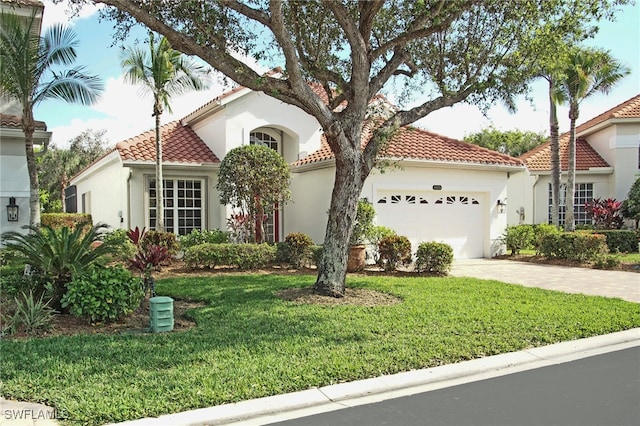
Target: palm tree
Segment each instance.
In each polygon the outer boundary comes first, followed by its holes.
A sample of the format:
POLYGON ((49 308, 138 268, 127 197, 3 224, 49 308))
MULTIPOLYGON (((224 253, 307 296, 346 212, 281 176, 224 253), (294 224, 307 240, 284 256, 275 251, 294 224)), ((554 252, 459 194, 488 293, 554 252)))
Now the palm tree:
POLYGON ((561 102, 568 102, 569 106, 570 132, 567 188, 566 201, 565 232, 575 230, 574 209, 576 156, 576 121, 579 117, 579 107, 581 101, 596 93, 608 94, 617 82, 631 71, 613 57, 609 51, 587 48, 576 48, 571 51, 563 68, 562 78, 555 87, 554 98, 561 102))
POLYGON ((206 67, 198 64, 188 57, 177 51, 172 49, 167 39, 163 36, 157 44, 153 32, 149 33, 149 51, 143 50, 136 46, 127 48, 122 52, 121 65, 125 71, 124 79, 132 84, 141 84, 141 90, 146 93, 151 92, 154 98, 153 115, 155 119, 156 163, 156 230, 164 231, 162 152, 160 129, 160 118, 165 108, 171 113, 169 101, 171 96, 180 95, 192 90, 205 90, 208 86, 208 81, 206 77, 209 71, 206 67))
POLYGON ((25 136, 25 147, 30 186, 30 226, 38 226, 40 221, 39 186, 33 140, 35 125, 33 110, 35 106, 46 99, 54 98, 89 106, 97 100, 102 90, 102 85, 97 76, 85 74, 83 67, 75 67, 58 71, 54 69, 57 65, 70 66, 75 62, 77 55, 76 50, 77 42, 75 32, 61 24, 50 27, 43 36, 39 36, 39 18, 35 12, 25 22, 12 13, 0 13, 0 95, 17 100, 22 109, 21 126, 25 136))

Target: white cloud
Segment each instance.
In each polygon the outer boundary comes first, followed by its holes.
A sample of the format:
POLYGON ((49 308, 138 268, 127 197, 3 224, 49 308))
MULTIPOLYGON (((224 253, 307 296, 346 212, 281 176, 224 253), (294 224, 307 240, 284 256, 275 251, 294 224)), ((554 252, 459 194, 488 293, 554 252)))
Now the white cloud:
POLYGON ((102 6, 89 2, 83 4, 79 10, 78 5, 72 4, 68 1, 64 1, 54 4, 52 0, 42 0, 45 6, 43 20, 43 30, 57 23, 64 23, 73 26, 74 20, 88 18, 97 13, 102 6), (73 13, 77 10, 77 14, 73 13))
MULTIPOLYGON (((52 142, 59 147, 64 147, 68 146, 68 141, 88 129, 99 130, 106 130, 105 139, 112 145, 151 129, 155 127, 155 119, 151 116, 153 99, 151 94, 142 95, 138 86, 131 85, 124 82, 122 77, 108 79, 105 85, 105 92, 100 101, 91 107, 92 110, 105 116, 104 118, 72 119, 69 124, 51 128, 52 134, 52 142)), ((182 96, 174 98, 170 101, 173 113, 165 111, 161 117, 162 124, 182 118, 218 96, 226 89, 219 81, 214 80, 208 90, 197 92, 190 92, 182 96)))

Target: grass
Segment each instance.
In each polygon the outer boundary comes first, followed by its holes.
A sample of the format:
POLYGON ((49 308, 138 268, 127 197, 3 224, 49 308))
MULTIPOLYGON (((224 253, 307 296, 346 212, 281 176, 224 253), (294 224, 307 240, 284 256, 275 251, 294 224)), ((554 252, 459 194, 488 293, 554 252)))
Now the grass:
POLYGON ((206 306, 189 312, 199 325, 191 331, 155 334, 87 335, 21 340, 1 340, 0 345, 0 363, 1 393, 5 398, 45 403, 54 406, 66 423, 96 425, 181 411, 409 370, 429 367, 632 328, 640 326, 640 305, 620 300, 561 293, 468 278, 350 277, 348 286, 374 289, 402 297, 402 304, 380 307, 302 305, 280 300, 273 294, 280 288, 310 286, 315 278, 310 276, 245 275, 202 278, 177 278, 158 281, 158 294, 205 302, 206 306))

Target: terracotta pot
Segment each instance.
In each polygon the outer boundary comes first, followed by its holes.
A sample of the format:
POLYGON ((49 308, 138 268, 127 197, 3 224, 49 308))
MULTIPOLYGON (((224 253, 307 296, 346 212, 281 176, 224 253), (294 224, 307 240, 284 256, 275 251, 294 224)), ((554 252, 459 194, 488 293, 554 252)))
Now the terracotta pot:
POLYGON ((364 270, 366 258, 365 257, 365 245, 354 245, 350 246, 348 259, 347 270, 349 272, 356 272, 364 270))

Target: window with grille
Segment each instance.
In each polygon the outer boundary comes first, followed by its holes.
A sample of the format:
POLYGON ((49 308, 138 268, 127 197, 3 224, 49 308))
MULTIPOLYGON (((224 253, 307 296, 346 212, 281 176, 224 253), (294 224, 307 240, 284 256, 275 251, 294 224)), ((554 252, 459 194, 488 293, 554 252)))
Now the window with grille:
POLYGON ((277 140, 270 135, 264 132, 258 132, 250 132, 250 144, 261 145, 266 146, 278 152, 279 152, 279 145, 277 140))
MULTIPOLYGON (((592 224, 592 219, 588 217, 585 207, 585 204, 591 202, 593 199, 593 183, 579 183, 575 185, 574 208, 575 225, 592 224)), ((560 187, 559 218, 559 224, 563 226, 565 222, 566 212, 566 184, 562 183, 560 187)), ((550 224, 552 221, 552 188, 550 183, 548 186, 548 220, 550 224)))
MULTIPOLYGON (((205 186, 203 179, 163 179, 164 217, 165 231, 174 233, 178 235, 186 235, 194 229, 203 229, 204 223, 204 199, 203 190, 205 186)), ((152 178, 148 180, 149 184, 148 190, 149 196, 149 229, 156 229, 157 207, 156 180, 152 178)))

